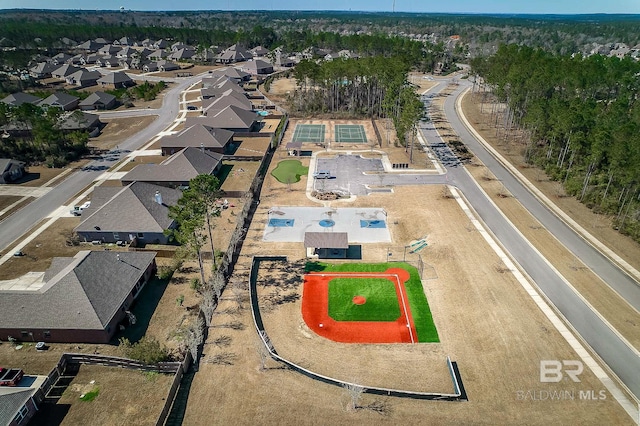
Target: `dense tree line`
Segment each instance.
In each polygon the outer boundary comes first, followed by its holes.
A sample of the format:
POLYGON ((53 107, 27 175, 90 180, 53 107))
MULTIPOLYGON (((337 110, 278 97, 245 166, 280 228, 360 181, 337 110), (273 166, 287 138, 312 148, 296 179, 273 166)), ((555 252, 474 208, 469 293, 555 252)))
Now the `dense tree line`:
POLYGON ((325 62, 301 61, 293 73, 299 86, 291 98, 292 108, 307 115, 320 113, 341 114, 358 117, 384 117, 393 119, 397 134, 402 137, 409 131, 423 114, 423 107, 414 90, 407 82, 407 74, 411 66, 400 57, 387 58, 380 56, 357 59, 348 59, 325 62))
POLYGON ((58 108, 51 108, 45 109, 26 103, 18 107, 11 107, 0 102, 0 128, 4 126, 9 127, 17 131, 4 133, 0 143, 0 158, 12 158, 27 162, 28 164, 43 163, 51 167, 60 167, 65 165, 69 162, 77 159, 88 151, 87 147, 88 139, 87 133, 78 131, 66 132, 60 129, 60 124, 62 120, 62 110, 58 108), (21 128, 24 132, 18 132, 21 128))
POLYGON ((628 58, 621 59, 596 55, 588 57, 556 55, 537 49, 513 45, 503 45, 494 56, 473 61, 472 68, 500 100, 507 104, 508 110, 505 116, 505 128, 514 124, 524 127, 532 135, 525 152, 526 160, 545 169, 552 178, 563 182, 566 191, 598 211, 615 215, 615 226, 640 242, 640 103, 637 96, 640 91, 640 64, 628 58))

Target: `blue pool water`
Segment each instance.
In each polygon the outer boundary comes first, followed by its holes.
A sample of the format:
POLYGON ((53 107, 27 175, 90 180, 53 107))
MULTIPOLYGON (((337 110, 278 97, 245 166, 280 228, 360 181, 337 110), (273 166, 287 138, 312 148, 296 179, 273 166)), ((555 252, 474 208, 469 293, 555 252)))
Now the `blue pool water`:
POLYGON ((334 221, 330 219, 323 219, 319 221, 319 225, 322 227, 332 227, 335 225, 335 221, 334 221))
POLYGON ((386 224, 384 220, 360 220, 360 227, 363 228, 386 228, 386 224))
POLYGON ((270 218, 269 221, 268 225, 272 227, 293 227, 294 225, 294 219, 290 219, 270 218))
POLYGON ((268 116, 269 114, 269 112, 267 111, 258 111, 258 114, 264 117, 264 116, 268 116))

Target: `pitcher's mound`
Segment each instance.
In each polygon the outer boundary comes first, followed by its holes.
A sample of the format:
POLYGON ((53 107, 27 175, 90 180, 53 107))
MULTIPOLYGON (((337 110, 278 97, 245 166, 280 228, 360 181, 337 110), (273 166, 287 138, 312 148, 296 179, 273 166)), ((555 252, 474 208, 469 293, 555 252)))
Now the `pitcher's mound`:
POLYGON ((357 295, 353 297, 352 302, 357 305, 363 305, 365 302, 366 304, 366 298, 363 296, 357 295))

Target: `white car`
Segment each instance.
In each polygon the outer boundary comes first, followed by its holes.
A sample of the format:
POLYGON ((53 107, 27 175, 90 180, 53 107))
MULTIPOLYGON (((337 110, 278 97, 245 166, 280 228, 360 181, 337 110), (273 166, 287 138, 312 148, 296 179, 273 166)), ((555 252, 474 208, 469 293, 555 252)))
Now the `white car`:
POLYGON ((87 209, 90 205, 91 203, 92 202, 88 201, 79 206, 74 206, 73 209, 70 210, 70 213, 75 216, 81 216, 83 210, 87 209))

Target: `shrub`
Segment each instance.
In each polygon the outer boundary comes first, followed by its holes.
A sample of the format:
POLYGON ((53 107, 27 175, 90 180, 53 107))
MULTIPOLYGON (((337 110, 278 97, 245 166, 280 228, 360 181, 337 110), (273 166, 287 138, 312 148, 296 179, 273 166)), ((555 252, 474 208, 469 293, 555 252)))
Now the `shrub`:
POLYGON ((154 338, 145 336, 139 341, 132 344, 127 338, 121 338, 119 343, 124 352, 126 357, 148 364, 154 364, 168 360, 169 356, 168 349, 154 338))

